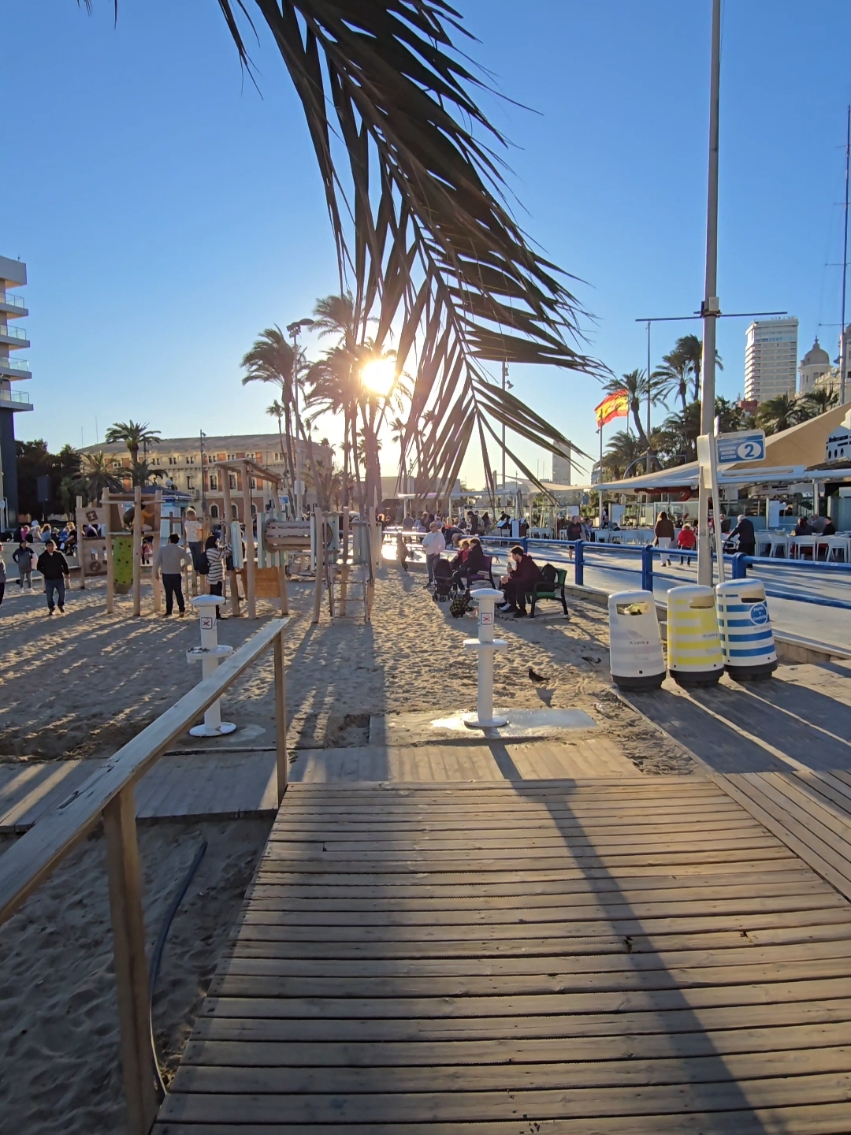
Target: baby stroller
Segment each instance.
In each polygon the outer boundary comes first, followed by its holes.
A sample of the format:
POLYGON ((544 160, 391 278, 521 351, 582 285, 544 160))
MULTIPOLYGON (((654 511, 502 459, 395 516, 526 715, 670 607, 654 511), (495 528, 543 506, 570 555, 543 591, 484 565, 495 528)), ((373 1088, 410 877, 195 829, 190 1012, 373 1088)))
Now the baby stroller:
POLYGON ((433 597, 436 602, 446 602, 450 600, 456 589, 453 580, 453 571, 449 561, 442 558, 436 562, 434 569, 434 588, 433 597))

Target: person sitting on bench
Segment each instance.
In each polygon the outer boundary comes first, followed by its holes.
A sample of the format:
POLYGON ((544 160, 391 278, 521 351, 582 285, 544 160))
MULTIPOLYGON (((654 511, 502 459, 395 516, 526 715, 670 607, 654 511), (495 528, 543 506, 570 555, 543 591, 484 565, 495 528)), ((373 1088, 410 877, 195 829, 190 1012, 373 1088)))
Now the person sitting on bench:
POLYGON ((516 545, 509 550, 509 557, 514 566, 508 575, 502 577, 501 582, 505 602, 500 609, 505 613, 513 611, 515 618, 526 617, 525 599, 527 591, 542 578, 541 570, 532 558, 524 552, 522 546, 516 545))
POLYGON ((484 570, 484 555, 480 541, 476 536, 462 542, 462 551, 452 561, 453 573, 453 580, 458 586, 469 581, 469 576, 484 570), (466 549, 463 548, 464 543, 468 545, 466 549))

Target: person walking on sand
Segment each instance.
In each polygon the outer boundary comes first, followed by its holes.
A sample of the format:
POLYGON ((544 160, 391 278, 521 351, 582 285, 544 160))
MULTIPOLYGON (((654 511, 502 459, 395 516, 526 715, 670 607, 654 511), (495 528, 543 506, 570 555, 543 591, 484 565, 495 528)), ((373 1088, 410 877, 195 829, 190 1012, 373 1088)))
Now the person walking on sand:
MULTIPOLYGON (((670 551, 671 546, 675 535, 674 525, 665 511, 661 511, 654 529, 655 543, 662 551, 670 551)), ((661 566, 671 566, 670 555, 668 558, 661 561, 661 566)))
POLYGON ((177 533, 171 533, 166 543, 161 545, 155 558, 153 566, 154 576, 161 575, 165 595, 166 607, 164 617, 170 617, 173 612, 174 602, 176 598, 181 618, 185 613, 185 603, 182 591, 182 570, 184 565, 192 562, 189 553, 179 545, 179 537, 177 533))
POLYGON ((435 566, 441 557, 441 553, 445 550, 445 539, 437 521, 432 521, 427 532, 422 541, 422 548, 425 553, 428 576, 427 586, 433 585, 435 566))
POLYGON ((59 612, 64 614, 66 588, 70 583, 70 570, 64 555, 58 551, 54 539, 49 539, 45 546, 45 550, 38 558, 36 568, 43 576, 49 616, 53 616, 55 608, 54 598, 56 594, 59 612))
POLYGON ((32 594, 32 572, 35 561, 35 554, 31 546, 23 540, 13 554, 12 559, 18 566, 19 586, 22 590, 32 594))

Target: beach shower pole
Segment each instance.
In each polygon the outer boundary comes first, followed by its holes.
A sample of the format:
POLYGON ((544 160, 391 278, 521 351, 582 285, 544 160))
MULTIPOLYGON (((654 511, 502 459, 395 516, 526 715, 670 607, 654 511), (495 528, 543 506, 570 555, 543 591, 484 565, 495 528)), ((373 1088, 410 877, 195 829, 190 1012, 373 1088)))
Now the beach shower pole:
MULTIPOLYGON (((216 610, 218 605, 223 603, 223 598, 213 595, 200 595, 189 600, 198 611, 200 619, 201 646, 187 651, 187 661, 193 662, 200 659, 202 666, 202 680, 214 674, 219 664, 233 653, 233 647, 218 644, 216 610)), ((191 735, 199 737, 215 737, 233 732, 236 728, 235 724, 221 721, 221 702, 219 698, 206 709, 203 724, 192 727, 189 731, 191 735)))
POLYGON ((478 672, 477 713, 463 715, 464 724, 472 728, 482 728, 503 726, 508 723, 506 717, 494 717, 493 706, 493 661, 494 651, 507 648, 507 640, 494 638, 495 606, 496 599, 503 599, 502 591, 490 588, 482 588, 474 591, 471 597, 478 605, 478 639, 465 639, 464 646, 466 650, 476 650, 478 654, 478 672))

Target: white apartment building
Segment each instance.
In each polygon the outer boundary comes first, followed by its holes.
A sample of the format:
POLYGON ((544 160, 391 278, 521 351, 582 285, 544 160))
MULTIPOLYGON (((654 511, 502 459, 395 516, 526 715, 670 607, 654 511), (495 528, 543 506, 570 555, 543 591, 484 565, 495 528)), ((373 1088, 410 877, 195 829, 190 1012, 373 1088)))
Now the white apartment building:
POLYGON ((31 378, 29 362, 13 352, 27 349, 30 345, 26 331, 12 321, 29 315, 24 298, 11 290, 27 285, 27 268, 24 262, 0 256, 0 527, 13 526, 18 516, 18 498, 14 414, 33 409, 27 393, 16 390, 13 385, 31 378))
MULTIPOLYGON (((200 437, 161 439, 147 448, 146 460, 151 469, 163 473, 151 483, 188 494, 197 509, 202 504, 206 514, 213 520, 224 518, 223 475, 229 476, 233 518, 244 522, 243 486, 239 475, 215 468, 215 462, 249 459, 273 472, 284 475, 286 464, 279 433, 248 435, 204 436, 202 450, 200 437)), ((83 448, 80 452, 93 454, 101 452, 111 457, 116 472, 130 467, 130 455, 124 443, 104 443, 83 448)), ((274 486, 250 476, 251 506, 252 515, 264 510, 267 502, 275 497, 274 486)), ((313 456, 317 463, 330 467, 332 463, 332 449, 327 446, 312 442, 313 456)), ((298 439, 293 444, 299 474, 310 467, 305 443, 298 439)), ((309 489, 305 498, 308 503, 315 498, 309 489)))
POLYGON ((795 316, 753 321, 746 332, 745 373, 745 399, 760 403, 783 394, 794 396, 796 389, 798 320, 795 316))

